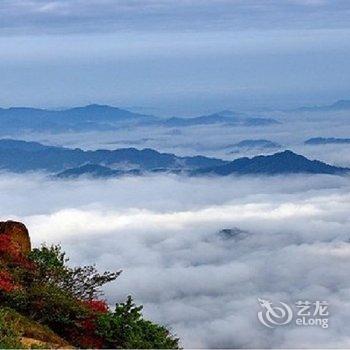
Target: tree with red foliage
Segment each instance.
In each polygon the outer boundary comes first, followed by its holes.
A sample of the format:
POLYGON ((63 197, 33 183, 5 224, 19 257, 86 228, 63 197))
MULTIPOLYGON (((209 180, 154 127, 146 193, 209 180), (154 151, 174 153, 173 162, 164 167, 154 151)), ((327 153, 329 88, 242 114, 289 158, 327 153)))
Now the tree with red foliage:
POLYGON ((80 322, 81 331, 77 338, 80 345, 85 348, 101 348, 105 342, 103 338, 96 334, 97 326, 98 319, 99 315, 105 314, 109 312, 108 306, 106 302, 102 300, 96 300, 88 300, 83 302, 89 311, 89 315, 85 319, 80 322))
POLYGON ((107 313, 109 309, 107 304, 105 300, 88 300, 83 302, 93 313, 107 313))
POLYGON ((19 287, 17 286, 13 283, 13 281, 11 274, 8 271, 4 270, 3 270, 1 271, 0 272, 0 291, 4 292, 9 293, 15 290, 15 289, 19 287))

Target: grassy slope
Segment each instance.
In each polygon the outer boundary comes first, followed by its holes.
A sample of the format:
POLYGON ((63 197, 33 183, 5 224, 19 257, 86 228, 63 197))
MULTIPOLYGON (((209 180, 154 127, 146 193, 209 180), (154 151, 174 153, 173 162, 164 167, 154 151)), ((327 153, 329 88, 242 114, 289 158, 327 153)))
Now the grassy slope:
POLYGON ((72 348, 67 342, 60 337, 47 327, 40 324, 18 313, 12 309, 7 308, 3 308, 2 311, 4 324, 5 328, 9 323, 11 325, 19 336, 21 340, 23 346, 27 347, 56 348, 72 348))

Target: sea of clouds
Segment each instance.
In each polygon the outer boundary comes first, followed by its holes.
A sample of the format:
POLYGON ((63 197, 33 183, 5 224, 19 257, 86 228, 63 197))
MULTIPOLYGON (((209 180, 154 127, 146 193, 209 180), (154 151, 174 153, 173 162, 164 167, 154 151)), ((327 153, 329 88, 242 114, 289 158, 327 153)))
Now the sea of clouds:
POLYGON ((143 303, 145 316, 170 327, 181 339, 181 344, 186 347, 214 348, 301 347, 325 348, 350 347, 350 338, 347 325, 350 321, 350 281, 349 277, 350 255, 350 177, 322 176, 199 178, 168 176, 129 177, 109 180, 52 181, 41 175, 9 175, 4 173, 0 177, 0 197, 1 219, 14 219, 22 221, 28 226, 35 247, 44 242, 61 244, 71 258, 71 264, 96 263, 99 269, 123 270, 122 275, 104 291, 110 305, 124 300, 128 294, 132 294, 137 303, 143 303), (261 310, 257 298, 269 299, 277 305, 280 300, 292 305, 299 300, 325 300, 329 302, 329 328, 288 325, 269 329, 258 322, 257 313, 261 310), (218 232, 224 228, 239 228, 242 232, 229 239, 218 232))
MULTIPOLYGON (((138 304, 143 303, 145 316, 170 327, 185 348, 350 348, 350 218, 350 177, 310 176, 199 178, 164 175, 99 180, 85 179, 61 181, 38 174, 19 175, 0 173, 0 220, 20 220, 28 226, 34 245, 60 243, 75 265, 96 263, 100 270, 124 270, 118 280, 105 289, 105 295, 111 306, 131 294, 138 304), (257 313, 262 310, 257 298, 271 300, 276 306, 281 301, 291 305, 300 300, 324 300, 329 302, 329 328, 296 326, 291 324, 270 329, 259 323, 257 313), (234 229, 237 234, 229 238, 219 232, 223 229, 234 229)), ((284 1, 226 0, 167 1, 93 0, 2 0, 0 4, 2 105, 41 105, 61 106, 96 101, 124 106, 156 106, 155 114, 188 116, 215 112, 214 106, 236 110, 236 104, 248 105, 293 104, 301 100, 337 99, 348 91, 346 58, 349 51, 349 2, 342 0, 288 0, 284 1)), ((350 137, 349 112, 307 113, 303 112, 267 111, 256 114, 254 110, 250 116, 262 116, 274 118, 283 123, 267 127, 196 126, 187 128, 139 127, 102 132, 55 134, 4 134, 0 130, 1 136, 85 149, 133 147, 141 149, 146 147, 179 155, 203 155, 231 159, 275 152, 276 150, 244 150, 234 154, 229 146, 245 139, 268 139, 300 154, 335 165, 350 167, 348 145, 304 146, 304 140, 313 137, 350 137)))

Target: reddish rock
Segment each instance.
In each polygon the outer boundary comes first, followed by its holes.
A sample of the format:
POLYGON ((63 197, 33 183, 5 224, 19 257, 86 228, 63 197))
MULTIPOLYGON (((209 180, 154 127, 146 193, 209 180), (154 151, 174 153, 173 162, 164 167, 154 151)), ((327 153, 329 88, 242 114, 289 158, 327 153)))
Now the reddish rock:
POLYGON ((29 233, 25 225, 19 222, 11 221, 7 221, 5 222, 0 222, 0 235, 4 234, 10 236, 15 244, 17 244, 22 254, 27 255, 31 250, 31 245, 29 233))

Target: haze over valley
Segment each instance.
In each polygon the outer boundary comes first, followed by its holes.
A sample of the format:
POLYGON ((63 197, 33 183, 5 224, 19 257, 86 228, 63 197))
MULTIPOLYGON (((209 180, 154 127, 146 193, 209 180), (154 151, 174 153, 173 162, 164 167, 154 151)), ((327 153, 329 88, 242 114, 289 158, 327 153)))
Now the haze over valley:
POLYGON ((76 264, 96 263, 101 269, 124 270, 117 282, 106 290, 107 300, 124 299, 129 293, 145 306, 145 316, 169 326, 186 347, 244 347, 336 346, 349 343, 346 329, 336 325, 348 321, 347 273, 349 260, 349 224, 348 219, 350 178, 348 174, 350 162, 347 138, 350 134, 349 109, 333 110, 262 111, 258 113, 238 112, 218 112, 205 117, 173 118, 135 114, 114 108, 97 105, 57 112, 27 109, 2 109, 0 118, 5 122, 0 143, 1 217, 24 221, 29 228, 35 244, 60 242, 76 264), (262 327, 256 319, 257 297, 281 300, 308 299, 314 295, 332 303, 332 327, 326 332, 313 328, 305 329, 283 328, 271 338, 271 331, 262 327), (17 128, 10 127, 15 119, 17 128))
MULTIPOLYGON (((88 0, 3 0, 0 6, 0 349, 8 338, 24 338, 21 331, 14 337, 5 316, 8 307, 63 337, 64 344, 80 346, 86 339, 94 341, 84 348, 165 348, 179 347, 212 349, 237 348, 350 348, 350 139, 350 0, 88 0), (92 292, 83 300, 80 288, 94 279, 84 278, 96 270, 86 266, 95 265, 99 271, 114 271, 101 278, 114 282, 104 287, 99 300, 92 292), (5 228, 18 227, 28 236, 25 225, 29 230, 33 250, 27 237, 26 257, 12 247, 5 228), (298 324, 297 311, 305 304, 319 309, 305 317, 316 324, 298 324), (125 317, 127 295, 143 308, 144 319, 136 313, 125 317), (71 259, 67 263, 62 255, 54 265, 48 247, 58 243, 71 259), (46 304, 38 302, 45 291, 46 304), (58 267, 62 273, 46 273, 58 267), (122 308, 113 314, 116 303, 122 308), (42 314, 44 305, 50 311, 42 314)), ((44 347, 42 343, 33 343, 35 347, 44 347)))

